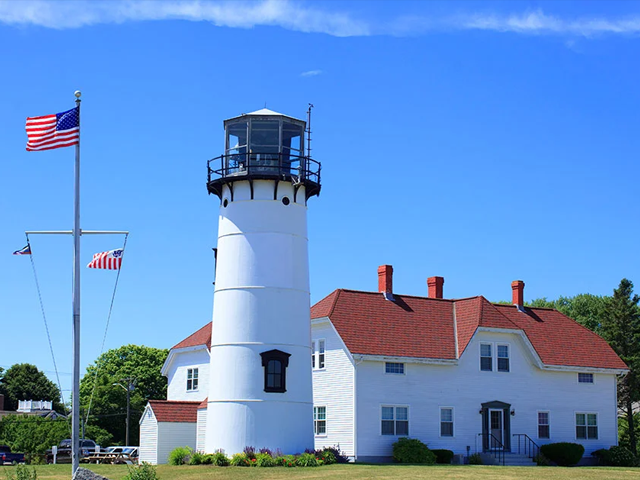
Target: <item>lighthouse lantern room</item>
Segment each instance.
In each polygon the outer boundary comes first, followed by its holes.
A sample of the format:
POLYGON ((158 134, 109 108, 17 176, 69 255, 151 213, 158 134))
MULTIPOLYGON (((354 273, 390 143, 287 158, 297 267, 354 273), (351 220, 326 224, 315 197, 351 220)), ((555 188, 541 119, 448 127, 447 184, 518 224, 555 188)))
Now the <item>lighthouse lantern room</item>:
POLYGON ((220 206, 210 365, 210 384, 207 408, 206 451, 211 453, 221 449, 230 454, 241 452, 246 447, 278 449, 287 454, 300 452, 313 447, 313 422, 307 222, 307 199, 320 193, 320 164, 304 154, 306 122, 264 109, 225 120, 225 154, 209 161, 207 189, 220 198, 220 206))

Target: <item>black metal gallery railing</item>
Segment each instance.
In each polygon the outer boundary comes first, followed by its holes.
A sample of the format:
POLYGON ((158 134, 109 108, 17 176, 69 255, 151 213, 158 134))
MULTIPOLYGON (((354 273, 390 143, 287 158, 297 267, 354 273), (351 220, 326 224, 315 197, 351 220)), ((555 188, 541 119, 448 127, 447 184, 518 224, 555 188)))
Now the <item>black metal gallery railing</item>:
POLYGON ((298 181, 307 181, 320 185, 320 179, 321 163, 306 156, 299 156, 282 153, 253 153, 247 153, 222 155, 208 161, 208 182, 214 181, 220 178, 248 176, 283 177, 288 179, 293 177, 298 181))
POLYGON ((527 455, 529 458, 534 459, 538 456, 540 451, 540 447, 526 434, 513 434, 513 437, 516 437, 517 441, 517 453, 527 455))
POLYGON ((505 465, 505 452, 504 446, 500 440, 491 433, 479 433, 478 436, 482 437, 483 452, 493 455, 496 460, 498 465, 505 465))

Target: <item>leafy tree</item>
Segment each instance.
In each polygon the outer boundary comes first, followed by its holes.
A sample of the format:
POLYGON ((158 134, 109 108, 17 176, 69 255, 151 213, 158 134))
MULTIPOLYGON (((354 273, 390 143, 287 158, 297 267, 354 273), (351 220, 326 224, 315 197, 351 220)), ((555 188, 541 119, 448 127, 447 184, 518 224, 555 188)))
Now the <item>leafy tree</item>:
POLYGON ((168 355, 168 350, 134 345, 126 345, 119 348, 110 350, 101 355, 87 370, 81 381, 80 390, 81 407, 86 412, 91 401, 90 415, 88 423, 103 428, 113 435, 114 442, 121 444, 125 443, 126 420, 126 390, 114 384, 121 383, 124 378, 135 379, 135 386, 130 397, 131 410, 130 429, 130 442, 137 444, 139 436, 139 419, 148 400, 153 399, 166 399, 167 379, 161 375, 161 368, 168 355), (91 400, 94 387, 95 391, 91 400))
POLYGON ((52 401, 54 410, 61 412, 65 410, 60 400, 61 397, 59 388, 40 371, 33 365, 25 363, 14 365, 7 370, 0 373, 0 393, 5 394, 5 410, 17 410, 19 400, 41 400, 52 401))
MULTIPOLYGON (((9 445, 13 451, 33 455, 41 455, 54 445, 58 445, 62 439, 71 438, 70 420, 61 418, 53 420, 37 416, 17 415, 7 415, 0 420, 0 444, 9 445)), ((88 426, 85 433, 85 437, 93 439, 100 445, 109 445, 112 439, 111 434, 96 426, 88 426)))
MULTIPOLYGON (((618 431, 619 445, 627 448, 631 450, 630 446, 629 437, 628 422, 626 417, 619 417, 618 422, 618 431)), ((634 423, 635 437, 637 440, 640 436, 640 413, 634 413, 634 423)))
POLYGON ((624 362, 629 366, 630 370, 625 377, 618 382, 618 398, 619 406, 626 416, 630 450, 635 454, 637 453, 637 442, 636 429, 633 412, 633 403, 640 400, 640 309, 639 305, 640 297, 633 294, 633 283, 626 279, 622 279, 618 288, 614 290, 614 294, 604 312, 601 328, 603 336, 624 362))

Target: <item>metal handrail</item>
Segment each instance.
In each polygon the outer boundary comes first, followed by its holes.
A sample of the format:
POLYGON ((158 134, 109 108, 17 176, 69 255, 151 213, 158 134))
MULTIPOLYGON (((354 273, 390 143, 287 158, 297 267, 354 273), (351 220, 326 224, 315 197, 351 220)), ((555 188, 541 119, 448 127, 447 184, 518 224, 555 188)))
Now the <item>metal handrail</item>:
POLYGON ((320 185, 321 163, 306 156, 286 154, 282 153, 260 152, 249 152, 247 153, 227 154, 216 157, 208 161, 208 183, 222 178, 250 176, 283 177, 288 179, 294 177, 294 180, 302 182, 310 182, 320 185))
POLYGON ((528 456, 529 458, 534 459, 539 455, 540 451, 540 446, 533 441, 527 434, 513 434, 514 437, 517 437, 518 447, 518 454, 521 454, 521 443, 523 443, 524 454, 528 456))
POLYGON ((486 436, 487 442, 487 452, 493 455, 497 460, 498 464, 505 465, 505 455, 504 446, 500 440, 496 438, 493 434, 489 433, 479 433, 478 436, 482 436, 483 440, 483 451, 485 445, 484 441, 486 436), (493 442, 490 441, 493 440, 493 442))

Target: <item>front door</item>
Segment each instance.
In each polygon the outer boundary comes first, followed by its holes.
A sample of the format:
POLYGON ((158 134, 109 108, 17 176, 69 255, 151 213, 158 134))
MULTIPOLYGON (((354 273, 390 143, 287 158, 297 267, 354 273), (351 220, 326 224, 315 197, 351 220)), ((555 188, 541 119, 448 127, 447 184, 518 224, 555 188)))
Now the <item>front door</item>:
POLYGON ((489 420, 489 433, 493 436, 490 436, 489 441, 491 448, 502 448, 502 444, 504 444, 504 423, 503 418, 504 410, 500 409, 490 409, 489 412, 490 417, 489 420))

